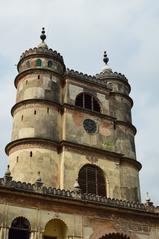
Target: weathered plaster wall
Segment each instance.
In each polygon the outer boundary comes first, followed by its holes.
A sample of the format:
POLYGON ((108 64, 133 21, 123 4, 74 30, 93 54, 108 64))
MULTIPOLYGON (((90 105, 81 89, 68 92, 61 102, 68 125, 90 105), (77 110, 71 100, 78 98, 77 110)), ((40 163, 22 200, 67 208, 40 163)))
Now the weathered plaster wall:
POLYGON ((128 164, 124 163, 121 163, 120 168, 120 173, 121 191, 121 196, 122 198, 126 198, 129 201, 139 201, 139 203, 141 199, 140 195, 139 178, 138 171, 133 167, 128 164))
POLYGON ((66 116, 66 123, 65 128, 66 134, 65 138, 66 140, 78 143, 95 147, 103 149, 106 149, 115 150, 114 143, 114 129, 113 122, 109 120, 101 118, 97 116, 93 116, 88 113, 80 112, 73 110, 69 110, 69 109, 65 112, 66 116), (87 133, 83 127, 83 123, 85 119, 91 119, 95 121, 97 126, 97 129, 95 133, 87 133))
POLYGON ((75 101, 78 94, 83 93, 83 92, 88 93, 94 96, 97 100, 100 105, 101 109, 101 113, 108 115, 109 115, 109 106, 108 93, 105 89, 105 92, 103 88, 103 90, 99 90, 97 87, 93 87, 85 84, 84 85, 75 83, 75 82, 72 83, 66 82, 64 98, 64 103, 69 103, 67 104, 75 105, 75 101))
POLYGON ((129 100, 123 96, 119 95, 111 95, 110 100, 109 98, 110 106, 110 115, 114 117, 118 120, 128 122, 132 123, 131 122, 131 105, 129 100))
POLYGON ((55 140, 59 140, 61 135, 61 115, 59 112, 57 107, 50 105, 37 103, 39 102, 32 104, 25 103, 20 107, 18 107, 14 113, 13 120, 12 140, 16 140, 16 139, 32 137, 42 138, 55 140))
POLYGON ((65 207, 64 212, 59 211, 58 207, 52 204, 50 208, 51 210, 46 209, 42 209, 38 207, 32 208, 24 206, 8 205, 0 203, 0 239, 8 238, 7 236, 12 222, 15 218, 20 217, 24 217, 29 221, 31 228, 31 238, 41 239, 45 232, 46 227, 49 223, 55 226, 56 224, 55 230, 56 231, 52 230, 52 236, 55 236, 58 229, 59 224, 64 225, 61 229, 61 239, 71 238, 75 239, 79 238, 84 239, 98 239, 106 235, 114 233, 129 237, 131 239, 159 239, 159 225, 151 222, 151 219, 137 218, 129 216, 117 215, 103 212, 102 214, 94 211, 92 212, 87 209, 87 210, 74 211, 70 209, 70 213, 65 207), (54 225, 53 222, 57 222, 54 225))
POLYGON ((49 72, 42 72, 37 70, 33 72, 35 73, 30 73, 24 76, 23 77, 23 78, 19 80, 17 87, 17 91, 16 102, 18 102, 29 99, 41 99, 50 100, 59 103, 61 102, 60 80, 59 78, 53 75, 49 72))
POLYGON ((27 144, 29 145, 25 145, 17 146, 17 147, 14 151, 10 153, 9 158, 9 162, 11 174, 13 178, 13 180, 18 181, 31 183, 35 183, 35 182, 39 177, 38 172, 40 172, 40 176, 44 185, 58 188, 59 186, 59 176, 60 178, 59 171, 59 156, 56 151, 56 149, 50 149, 46 147, 48 146, 36 145, 27 144))

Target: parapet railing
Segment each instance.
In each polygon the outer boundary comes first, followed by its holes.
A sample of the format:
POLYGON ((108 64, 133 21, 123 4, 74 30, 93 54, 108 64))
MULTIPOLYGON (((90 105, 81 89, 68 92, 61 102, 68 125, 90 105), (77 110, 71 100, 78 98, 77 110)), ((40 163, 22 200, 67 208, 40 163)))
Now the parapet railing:
POLYGON ((0 178, 0 188, 3 188, 14 189, 18 191, 28 192, 32 193, 36 193, 47 196, 51 196, 51 197, 64 199, 69 200, 77 200, 82 202, 93 203, 100 205, 103 205, 113 207, 128 209, 133 209, 142 211, 146 212, 148 211, 153 213, 158 213, 158 207, 154 207, 152 202, 148 202, 144 204, 143 203, 126 201, 112 198, 109 198, 97 195, 91 194, 81 193, 80 190, 74 189, 76 190, 72 191, 43 186, 43 184, 39 178, 34 184, 27 183, 25 182, 15 181, 11 180, 11 176, 9 180, 4 177, 5 178, 0 178), (156 212, 155 211, 156 208, 156 212))

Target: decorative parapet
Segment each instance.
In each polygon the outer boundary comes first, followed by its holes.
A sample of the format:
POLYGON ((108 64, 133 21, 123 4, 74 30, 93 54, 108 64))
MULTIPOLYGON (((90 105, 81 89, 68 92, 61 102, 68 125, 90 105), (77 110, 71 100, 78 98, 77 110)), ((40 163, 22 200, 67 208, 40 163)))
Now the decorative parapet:
POLYGON ((50 49, 39 47, 35 47, 33 48, 29 48, 31 49, 27 50, 23 53, 22 54, 20 57, 20 61, 24 58, 30 56, 30 55, 43 54, 48 56, 57 58, 57 59, 63 63, 64 63, 63 57, 55 50, 52 50, 50 47, 50 49))
POLYGON ((52 197, 53 198, 63 199, 70 200, 77 200, 83 202, 91 203, 99 205, 120 208, 124 209, 135 210, 145 212, 149 212, 158 214, 158 207, 155 208, 154 206, 149 208, 146 204, 143 204, 138 202, 134 202, 124 201, 117 199, 104 197, 96 195, 90 194, 84 194, 80 193, 77 195, 76 191, 63 190, 50 187, 48 187, 40 185, 40 187, 37 187, 36 183, 34 184, 27 183, 18 181, 19 182, 13 181, 5 181, 3 177, 0 180, 0 188, 13 189, 16 191, 27 192, 39 194, 52 197))
POLYGON ((112 72, 108 74, 102 73, 98 74, 94 76, 89 75, 85 74, 84 74, 81 72, 75 71, 71 69, 71 70, 67 68, 65 74, 65 76, 70 76, 74 78, 81 80, 79 81, 83 80, 83 81, 97 84, 103 87, 108 89, 110 91, 112 90, 111 86, 109 84, 108 85, 106 81, 102 81, 101 79, 107 79, 107 78, 109 79, 114 78, 126 81, 127 83, 128 81, 124 74, 123 76, 121 73, 114 72, 114 73, 112 72))
POLYGON ((112 71, 109 72, 105 73, 107 72, 102 72, 98 74, 96 74, 96 78, 101 80, 102 79, 106 79, 115 78, 126 81, 127 83, 128 81, 128 80, 125 75, 120 73, 114 72, 110 72, 112 71))
POLYGON ((103 82, 99 80, 94 76, 89 75, 85 74, 84 74, 81 72, 75 71, 71 69, 71 70, 67 68, 65 74, 66 76, 70 76, 74 78, 88 82, 97 84, 103 87, 108 88, 106 82, 103 82))

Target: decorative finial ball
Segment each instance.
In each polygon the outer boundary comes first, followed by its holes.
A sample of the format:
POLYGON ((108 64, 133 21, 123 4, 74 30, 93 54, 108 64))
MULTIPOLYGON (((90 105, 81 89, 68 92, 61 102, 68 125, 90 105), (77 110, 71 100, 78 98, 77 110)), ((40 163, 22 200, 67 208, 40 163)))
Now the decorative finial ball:
POLYGON ((104 56, 103 60, 106 65, 109 61, 109 58, 107 57, 107 53, 108 52, 104 51, 104 56))
POLYGON ((46 38, 45 32, 45 28, 43 27, 41 32, 41 36, 40 37, 43 42, 44 42, 44 41, 46 38))

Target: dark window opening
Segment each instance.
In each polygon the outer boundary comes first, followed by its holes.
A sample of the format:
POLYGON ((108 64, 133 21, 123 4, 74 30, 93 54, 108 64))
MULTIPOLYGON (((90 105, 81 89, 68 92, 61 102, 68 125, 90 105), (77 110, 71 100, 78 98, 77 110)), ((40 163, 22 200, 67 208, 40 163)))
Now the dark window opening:
POLYGON ((11 228, 9 230, 9 236, 8 238, 10 239, 21 238, 25 239, 29 239, 30 235, 30 225, 27 219, 26 219, 22 217, 17 217, 19 218, 14 219, 11 225, 11 228))
POLYGON ((84 108, 83 99, 83 94, 81 94, 77 96, 75 101, 75 105, 80 107, 84 108))
POLYGON ((86 93, 82 93, 80 94, 76 97, 75 104, 77 106, 93 111, 100 112, 100 106, 98 102, 94 97, 94 96, 91 95, 86 93))
POLYGON ((36 59, 36 66, 41 66, 42 64, 42 63, 41 59, 36 59))
POLYGON ((48 62, 48 67, 52 67, 53 63, 50 59, 48 62))
POLYGON ((85 94, 84 97, 84 108, 92 110, 92 96, 91 96, 87 94, 85 94))
POLYGON ((36 115, 36 110, 34 110, 34 115, 36 115))
POLYGON ((94 111, 99 112, 100 112, 100 106, 98 102, 93 98, 93 107, 94 111))
POLYGON ((49 108, 47 108, 47 112, 49 115, 49 108))
POLYGON ((21 121, 23 121, 23 117, 24 118, 22 114, 21 119, 21 121))
POLYGON ((44 236, 43 235, 43 239, 57 239, 57 237, 44 236))
POLYGON ((102 196, 106 196, 106 187, 105 178, 101 169, 94 165, 84 165, 79 172, 78 179, 79 184, 82 191, 82 193, 89 193, 98 195, 102 196))
POLYGON ((131 239, 127 236, 119 233, 110 233, 108 234, 103 236, 98 239, 131 239))
POLYGON ((40 79, 40 75, 38 75, 38 79, 40 79))
POLYGON ((33 153, 32 155, 32 150, 30 153, 30 157, 32 157, 33 153))

